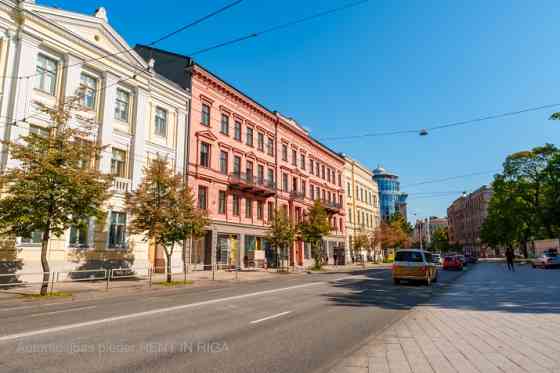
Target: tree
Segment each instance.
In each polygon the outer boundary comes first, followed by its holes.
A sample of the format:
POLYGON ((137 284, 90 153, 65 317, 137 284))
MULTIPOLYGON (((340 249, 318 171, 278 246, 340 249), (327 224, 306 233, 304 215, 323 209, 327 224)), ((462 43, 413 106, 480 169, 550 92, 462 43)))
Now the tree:
POLYGON ((327 213, 324 207, 320 201, 316 200, 305 216, 302 222, 298 226, 297 230, 303 241, 311 245, 312 256, 315 262, 314 269, 322 269, 322 256, 321 243, 324 236, 328 234, 331 230, 327 213))
POLYGON ((279 250, 283 253, 287 252, 289 248, 291 248, 295 239, 295 229, 293 225, 289 220, 284 211, 275 210, 275 212, 266 238, 270 245, 275 248, 277 261, 279 256, 278 254, 279 250))
POLYGON ((432 247, 435 251, 440 252, 447 252, 450 248, 448 236, 448 227, 439 227, 435 229, 435 230, 432 236, 432 247))
MULTIPOLYGON (((370 247, 370 239, 368 235, 365 231, 361 230, 354 236, 354 237, 352 241, 352 248, 354 253, 354 257, 358 257, 358 255, 363 258, 361 255, 361 250, 364 249, 369 249, 370 247)), ((364 262, 365 264, 365 259, 364 262)))
POLYGON ((132 193, 127 194, 126 199, 127 208, 132 217, 129 230, 133 234, 146 234, 146 240, 151 240, 156 247, 163 247, 166 257, 166 264, 167 282, 171 282, 171 259, 175 246, 192 237, 202 237, 205 233, 205 228, 209 223, 205 210, 196 208, 193 195, 190 189, 185 183, 182 176, 175 174, 169 167, 166 159, 154 159, 144 170, 144 177, 138 189, 132 193))
POLYGON ((11 158, 19 162, 17 166, 6 171, 0 178, 0 185, 5 195, 0 200, 0 236, 28 236, 37 231, 42 232, 41 261, 43 272, 43 281, 40 294, 47 295, 50 268, 47 258, 48 241, 54 236, 61 236, 72 226, 84 228, 91 217, 102 219, 104 214, 102 207, 105 200, 109 197, 108 190, 111 184, 111 177, 98 171, 95 166, 103 149, 94 140, 92 127, 88 125, 74 126, 69 124, 73 110, 79 108, 79 100, 71 98, 53 108, 44 106, 40 109, 50 117, 50 124, 46 135, 31 133, 13 142, 6 141, 11 158))
POLYGON ((560 238, 560 151, 558 151, 549 161, 543 173, 545 182, 544 199, 544 218, 548 221, 552 222, 552 228, 556 237, 560 238))
POLYGON ((404 218, 399 212, 393 214, 389 220, 389 224, 390 232, 389 237, 391 237, 393 246, 397 248, 409 247, 411 243, 411 234, 414 228, 404 218))

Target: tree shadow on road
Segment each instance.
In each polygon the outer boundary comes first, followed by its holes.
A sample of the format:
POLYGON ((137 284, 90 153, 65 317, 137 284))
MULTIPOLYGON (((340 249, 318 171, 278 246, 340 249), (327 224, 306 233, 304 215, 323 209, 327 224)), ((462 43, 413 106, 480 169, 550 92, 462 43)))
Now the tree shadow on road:
POLYGON ((357 275, 355 280, 343 280, 335 283, 335 291, 325 294, 329 301, 338 306, 357 307, 375 307, 398 310, 407 309, 419 305, 427 305, 445 309, 455 309, 485 311, 498 311, 510 313, 553 314, 560 313, 560 270, 542 270, 534 269, 527 265, 518 266, 516 272, 507 272, 500 263, 483 263, 471 266, 465 273, 440 271, 439 282, 429 287, 417 284, 393 285, 389 270, 373 270, 357 275))

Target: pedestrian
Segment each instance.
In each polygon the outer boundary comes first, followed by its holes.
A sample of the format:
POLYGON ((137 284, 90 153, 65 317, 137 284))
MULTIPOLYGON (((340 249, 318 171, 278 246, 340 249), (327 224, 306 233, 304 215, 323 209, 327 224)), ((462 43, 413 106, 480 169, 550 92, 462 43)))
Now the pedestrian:
POLYGON ((505 253, 507 265, 508 270, 513 271, 515 271, 514 264, 514 257, 515 259, 514 250, 510 247, 508 247, 505 253))

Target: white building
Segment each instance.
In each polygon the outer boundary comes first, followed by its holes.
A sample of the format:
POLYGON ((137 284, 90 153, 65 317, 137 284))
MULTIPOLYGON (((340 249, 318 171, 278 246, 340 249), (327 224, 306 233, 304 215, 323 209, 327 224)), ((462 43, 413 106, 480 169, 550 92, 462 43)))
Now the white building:
MULTIPOLYGON (((346 201, 345 207, 347 211, 346 227, 347 239, 347 262, 351 260, 351 256, 354 256, 354 260, 367 260, 368 251, 359 248, 355 248, 353 243, 354 237, 360 234, 365 234, 371 237, 381 222, 378 185, 372 178, 373 174, 369 169, 357 161, 351 158, 347 155, 343 155, 345 160, 345 164, 343 176, 346 201)), ((382 258, 371 258, 378 260, 382 258)), ((380 250, 376 252, 380 255, 380 250)))
MULTIPOLYGON (((15 140, 29 131, 42 131, 49 123, 46 115, 38 112, 39 104, 54 106, 63 99, 83 91, 82 110, 73 117, 73 122, 93 121, 97 127, 97 141, 105 147, 99 166, 103 172, 112 172, 115 177, 111 197, 107 204, 107 219, 103 227, 91 220, 87 230, 77 231, 72 229, 49 243, 49 259, 53 270, 66 270, 94 266, 101 260, 133 260, 136 266, 145 266, 154 260, 154 251, 138 237, 127 237, 126 226, 127 217, 124 208, 124 193, 139 184, 147 160, 158 156, 168 158, 178 172, 184 170, 186 121, 190 98, 188 91, 152 72, 149 63, 140 57, 110 25, 105 9, 100 8, 90 16, 39 5, 29 0, 20 2, 0 0, 0 110, 2 139, 15 140)), ((40 232, 29 237, 17 239, 17 257, 23 260, 24 271, 40 271, 40 232)), ((0 161, 0 171, 17 165, 2 146, 0 161)))

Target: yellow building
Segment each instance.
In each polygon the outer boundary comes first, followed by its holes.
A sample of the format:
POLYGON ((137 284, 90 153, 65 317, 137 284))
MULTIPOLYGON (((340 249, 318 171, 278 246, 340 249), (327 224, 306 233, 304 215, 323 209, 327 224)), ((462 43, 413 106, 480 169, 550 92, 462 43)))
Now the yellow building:
MULTIPOLYGON (((2 138, 15 140, 31 131, 41 133, 49 123, 48 117, 39 111, 40 104, 54 106, 62 100, 79 92, 83 94, 80 111, 75 113, 70 121, 74 124, 94 123, 97 141, 105 147, 98 168, 114 175, 112 195, 107 204, 107 217, 103 223, 90 220, 88 229, 71 229, 62 237, 55 238, 49 244, 49 259, 53 270, 67 270, 86 267, 100 260, 132 260, 136 266, 147 266, 149 259, 148 246, 138 237, 128 237, 126 231, 127 214, 124 209, 124 196, 126 192, 137 187, 142 179, 142 172, 147 160, 156 157, 166 157, 178 172, 184 170, 187 109, 190 99, 189 92, 155 73, 152 68, 153 62, 142 59, 110 25, 105 8, 99 8, 90 16, 35 4, 29 0, 19 2, 0 0, 0 109, 2 138)), ((24 271, 40 271, 40 231, 28 237, 18 237, 16 243, 18 258, 23 259, 24 271)), ((0 172, 17 164, 1 144, 0 172)))

